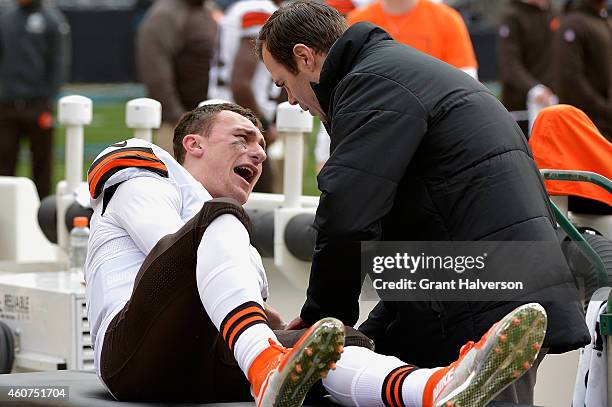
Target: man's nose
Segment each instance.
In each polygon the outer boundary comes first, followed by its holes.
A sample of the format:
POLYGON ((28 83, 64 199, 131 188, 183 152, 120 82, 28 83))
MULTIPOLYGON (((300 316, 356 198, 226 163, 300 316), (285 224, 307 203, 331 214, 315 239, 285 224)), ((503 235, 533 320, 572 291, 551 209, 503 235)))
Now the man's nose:
POLYGON ((267 156, 267 155, 264 149, 261 145, 257 144, 252 150, 250 154, 251 157, 255 160, 257 164, 261 163, 266 160, 267 156))
POLYGON ((292 93, 287 90, 288 101, 291 105, 295 105, 298 104, 298 100, 294 97, 293 97, 292 93))

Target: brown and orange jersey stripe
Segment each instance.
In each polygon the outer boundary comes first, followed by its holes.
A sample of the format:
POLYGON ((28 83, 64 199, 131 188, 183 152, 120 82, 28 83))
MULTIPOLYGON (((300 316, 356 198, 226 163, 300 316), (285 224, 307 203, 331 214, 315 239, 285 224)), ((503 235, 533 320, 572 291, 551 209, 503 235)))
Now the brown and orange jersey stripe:
POLYGON ((254 11, 250 12, 244 14, 241 24, 242 28, 247 28, 255 26, 263 26, 268 19, 272 14, 265 12, 258 12, 254 11))
POLYGON ((128 147, 114 150, 100 157, 91 164, 87 177, 90 195, 94 199, 98 198, 103 191, 105 182, 114 174, 123 169, 134 167, 140 168, 154 172, 164 177, 168 177, 168 170, 165 164, 156 156, 151 148, 143 147, 128 147))
POLYGON ((351 0, 326 0, 325 3, 331 7, 332 7, 337 10, 340 14, 346 15, 350 12, 354 10, 356 7, 351 0))

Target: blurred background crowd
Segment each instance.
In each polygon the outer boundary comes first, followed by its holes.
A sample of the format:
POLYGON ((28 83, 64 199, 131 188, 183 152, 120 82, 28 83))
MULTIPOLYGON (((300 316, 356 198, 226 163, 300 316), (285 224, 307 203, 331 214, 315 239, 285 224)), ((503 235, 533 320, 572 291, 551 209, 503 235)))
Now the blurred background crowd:
MULTIPOLYGON (((215 98, 234 101, 253 110, 261 119, 266 132, 270 159, 258 187, 260 192, 280 192, 280 168, 275 164, 282 160, 282 147, 274 127, 275 106, 286 97, 274 84, 253 50, 253 41, 260 27, 282 2, 274 0, 0 0, 0 175, 32 176, 41 198, 53 192, 53 186, 63 175, 63 129, 54 124, 54 111, 57 97, 77 92, 94 100, 94 121, 86 130, 86 165, 105 145, 132 136, 124 124, 124 107, 127 100, 145 95, 162 102, 162 125, 153 141, 172 152, 172 129, 182 114, 207 99, 215 98)), ((612 136, 612 0, 325 0, 348 18, 349 24, 367 20, 384 28, 396 39, 457 67, 489 87, 512 113, 528 138, 530 130, 529 113, 557 103, 571 104, 584 111, 610 143, 612 136)), ((316 195, 316 173, 329 154, 329 140, 322 126, 317 125, 308 140, 304 188, 304 194, 316 195)))

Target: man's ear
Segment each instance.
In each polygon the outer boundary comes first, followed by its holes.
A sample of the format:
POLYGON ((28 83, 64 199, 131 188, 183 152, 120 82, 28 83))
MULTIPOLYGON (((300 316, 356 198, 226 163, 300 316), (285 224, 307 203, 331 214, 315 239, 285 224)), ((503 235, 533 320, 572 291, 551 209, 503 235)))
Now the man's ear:
POLYGON ((194 134, 187 134, 183 139, 182 143, 187 155, 192 155, 196 157, 200 157, 204 154, 203 139, 202 135, 194 134))
POLYGON ((303 44, 299 43, 294 45, 293 50, 293 54, 296 60, 297 65, 299 70, 304 70, 310 72, 312 72, 316 69, 315 64, 315 53, 313 49, 303 44))

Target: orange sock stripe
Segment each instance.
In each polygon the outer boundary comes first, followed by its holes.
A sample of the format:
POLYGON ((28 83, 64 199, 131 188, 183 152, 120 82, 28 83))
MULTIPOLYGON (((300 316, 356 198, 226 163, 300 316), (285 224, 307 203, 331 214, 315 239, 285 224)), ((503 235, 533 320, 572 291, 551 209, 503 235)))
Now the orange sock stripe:
POLYGON ((408 376, 411 373, 415 370, 414 367, 410 367, 409 369, 401 372, 396 378, 395 383, 393 389, 393 394, 397 405, 401 407, 406 407, 403 401, 402 392, 402 387, 405 380, 408 376))
POLYGON ((259 315, 265 319, 266 317, 265 312, 258 306, 249 306, 249 307, 238 311, 232 314, 233 313, 228 314, 227 322, 224 321, 221 326, 221 333, 224 338, 227 338, 231 330, 234 330, 234 326, 238 323, 240 319, 243 319, 252 315, 259 315))
POLYGON ((233 351, 236 342, 241 334, 247 329, 257 324, 263 323, 267 324, 267 320, 259 315, 255 315, 248 318, 238 324, 234 330, 232 330, 227 343, 231 351, 233 351))
POLYGON ((238 306, 228 313, 220 325, 220 332, 225 342, 232 351, 235 343, 242 332, 254 325, 261 323, 268 323, 266 314, 261 305, 253 301, 249 301, 238 306))
POLYGON ((382 388, 381 395, 382 400, 386 407, 399 407, 399 405, 394 402, 392 391, 394 383, 397 377, 403 372, 412 369, 412 366, 405 365, 397 368, 393 370, 385 377, 382 388))
POLYGON ((390 396, 392 401, 394 405, 398 407, 402 407, 403 403, 399 394, 397 385, 402 377, 410 371, 412 367, 407 367, 399 372, 395 376, 391 381, 388 387, 390 392, 390 396))

